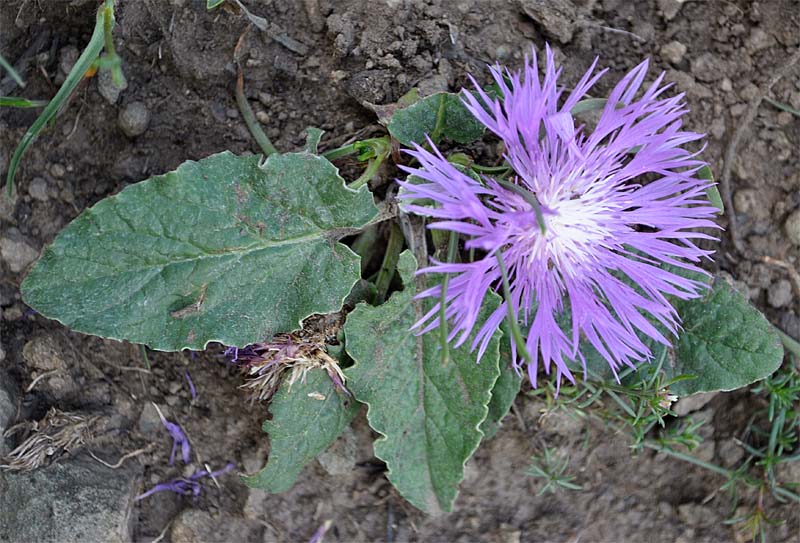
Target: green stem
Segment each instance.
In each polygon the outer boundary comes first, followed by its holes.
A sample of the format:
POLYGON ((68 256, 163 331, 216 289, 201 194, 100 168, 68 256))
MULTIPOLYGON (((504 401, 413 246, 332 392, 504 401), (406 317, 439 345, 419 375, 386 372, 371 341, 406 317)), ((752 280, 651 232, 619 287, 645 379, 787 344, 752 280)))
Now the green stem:
POLYGON ((244 93, 244 85, 243 72, 239 68, 235 93, 236 101, 247 127, 264 154, 265 158, 278 152, 262 129, 254 114, 252 109, 244 93))
POLYGON ((546 234, 546 225, 539 201, 535 194, 520 186, 502 179, 495 179, 496 182, 505 188, 517 194, 530 204, 536 216, 537 223, 542 234, 546 234))
POLYGON ((388 241, 382 264, 376 280, 376 305, 380 305, 384 301, 393 277, 395 273, 399 255, 403 245, 403 237, 402 232, 396 223, 392 222, 388 241))
POLYGON ((776 486, 771 489, 773 493, 777 494, 794 501, 800 503, 800 495, 794 493, 781 487, 776 486))
POLYGON ((323 157, 330 161, 359 152, 357 145, 358 142, 356 142, 333 149, 322 153, 323 157))
POLYGON ((22 157, 27 149, 33 142, 48 122, 52 119, 74 90, 83 79, 84 75, 98 57, 103 48, 104 40, 105 7, 101 7, 97 13, 95 27, 89 42, 56 94, 30 128, 25 133, 12 156, 9 166, 6 183, 6 191, 9 198, 13 196, 14 178, 22 157))
POLYGON ((533 363, 527 348, 517 321, 517 314, 513 307, 513 300, 511 295, 508 277, 504 262, 500 250, 496 254, 500 272, 501 272, 504 297, 507 308, 509 325, 511 329, 512 337, 518 349, 521 353, 526 363, 533 363))
POLYGON ((484 166, 477 164, 473 163, 470 168, 478 172, 483 173, 504 173, 510 170, 510 166, 506 164, 501 166, 484 166))
POLYGON ((800 345, 797 341, 787 334, 781 330, 776 328, 778 334, 785 348, 797 357, 800 358, 800 345))
POLYGON ((116 53, 113 41, 113 30, 115 22, 114 11, 114 0, 105 0, 104 15, 104 41, 107 58, 111 64, 112 82, 118 87, 122 87, 124 83, 124 77, 121 70, 121 59, 116 53))
POLYGON ((369 161, 367 167, 360 177, 348 185, 349 188, 356 190, 360 188, 369 182, 378 170, 386 156, 380 155, 369 161))
MULTIPOLYGON (((440 319, 439 330, 439 334, 442 364, 449 362, 448 328, 446 317, 446 296, 450 278, 449 274, 445 274, 442 282, 441 289, 439 315, 440 319)), ((451 230, 448 242, 447 257, 447 262, 451 263, 455 261, 458 249, 459 234, 451 230)))
POLYGON ((642 445, 653 450, 666 454, 673 457, 696 465, 724 476, 730 479, 734 476, 731 471, 716 465, 708 463, 690 455, 685 454, 660 445, 648 442, 643 442, 642 445))

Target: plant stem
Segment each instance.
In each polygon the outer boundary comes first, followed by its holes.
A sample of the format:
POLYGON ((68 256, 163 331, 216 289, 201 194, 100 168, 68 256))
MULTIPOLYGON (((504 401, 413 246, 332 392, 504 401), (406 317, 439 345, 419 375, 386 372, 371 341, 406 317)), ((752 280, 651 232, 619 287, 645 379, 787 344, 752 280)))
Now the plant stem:
POLYGON ((733 478, 733 473, 731 471, 716 465, 708 463, 690 455, 682 453, 654 443, 648 442, 643 442, 642 446, 646 447, 684 461, 691 463, 729 478, 733 478))
POLYGON ((359 150, 357 147, 356 142, 333 149, 322 153, 323 157, 330 161, 359 152, 359 150))
POLYGON ((776 328, 776 330, 785 348, 797 357, 800 358, 800 345, 797 341, 787 334, 781 330, 776 328))
POLYGON ((500 250, 496 254, 500 273, 501 271, 503 291, 508 313, 508 319, 511 330, 512 337, 518 350, 519 350, 527 363, 532 363, 531 357, 521 333, 517 320, 517 315, 513 305, 513 300, 511 295, 508 277, 504 262, 500 250))
POLYGON ((501 179, 495 179, 496 182, 505 188, 517 194, 530 204, 535 214, 537 223, 542 234, 546 234, 546 225, 539 201, 535 194, 520 186, 501 179))
POLYGON ((388 242, 382 263, 376 281, 376 305, 380 305, 384 301, 393 277, 395 273, 400 251, 403 245, 403 237, 402 232, 395 222, 392 220, 388 242))
POLYGON ((118 87, 122 87, 124 83, 124 77, 121 68, 121 59, 116 53, 113 41, 113 30, 115 22, 114 11, 114 0, 105 0, 104 15, 104 42, 107 58, 111 63, 112 82, 118 87))
POLYGON ((252 109, 244 93, 244 82, 242 69, 239 68, 235 91, 236 101, 247 127, 264 154, 265 158, 278 152, 262 129, 254 114, 252 109))
POLYGON ((369 182, 377 171, 386 157, 382 155, 379 155, 369 161, 367 167, 360 177, 348 185, 348 187, 357 190, 369 182))
MULTIPOLYGON (((442 282, 441 289, 439 315, 440 319, 439 328, 439 334, 442 364, 449 362, 448 328, 446 317, 446 298, 449 281, 449 274, 445 274, 442 282)), ((458 247, 459 233, 451 231, 448 242, 447 257, 447 262, 450 263, 454 262, 457 254, 458 247)))

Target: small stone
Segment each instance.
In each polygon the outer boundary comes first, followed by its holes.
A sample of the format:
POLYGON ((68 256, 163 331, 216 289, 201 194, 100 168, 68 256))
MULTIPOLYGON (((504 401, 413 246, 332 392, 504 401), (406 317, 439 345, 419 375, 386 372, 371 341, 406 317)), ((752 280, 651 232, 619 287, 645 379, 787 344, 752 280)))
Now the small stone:
POLYGON ((660 52, 662 59, 674 65, 679 64, 687 51, 687 47, 679 41, 672 41, 661 47, 660 52))
POLYGON ((325 471, 332 475, 344 475, 352 473, 356 463, 357 447, 357 439, 353 431, 348 427, 339 439, 332 446, 317 457, 318 461, 325 471))
POLYGON ((769 208, 762 203, 762 193, 754 189, 746 189, 739 189, 734 195, 734 207, 738 213, 747 215, 754 218, 764 218, 769 216, 769 208))
POLYGON ((80 55, 80 52, 76 46, 72 45, 67 45, 60 50, 59 55, 59 68, 63 75, 67 75, 72 69, 80 55))
POLYGON ((682 4, 681 0, 656 0, 663 17, 666 21, 670 21, 674 19, 680 9, 682 4))
POLYGON ((170 531, 170 540, 174 543, 196 543, 208 541, 261 541, 263 537, 264 527, 261 523, 226 514, 213 515, 209 512, 193 509, 183 510, 174 522, 170 531))
POLYGON ((116 103, 120 95, 128 86, 125 80, 122 81, 122 86, 119 87, 113 82, 111 70, 103 69, 98 71, 97 80, 97 85, 98 91, 104 99, 112 105, 116 103))
POLYGON ((264 111, 258 111, 255 115, 260 124, 268 125, 270 121, 270 118, 269 114, 264 111))
POLYGON ((47 371, 64 370, 67 366, 61 354, 58 346, 51 336, 41 335, 27 342, 23 348, 22 354, 26 363, 30 368, 42 371, 47 371))
POLYGON ((27 188, 27 193, 35 200, 43 202, 49 199, 48 189, 47 184, 45 180, 39 177, 32 179, 27 188))
POLYGON ((233 108, 227 108, 226 111, 226 116, 231 119, 235 119, 239 117, 239 112, 237 109, 233 108))
POLYGON ((165 401, 168 405, 172 407, 176 406, 179 402, 180 400, 178 396, 174 395, 169 395, 165 397, 165 401))
POLYGON ((747 46, 750 51, 756 52, 767 48, 774 44, 774 40, 770 35, 760 28, 753 28, 747 40, 747 46))
MULTIPOLYGON (((6 445, 3 435, 6 430, 15 420, 17 413, 17 409, 16 392, 12 386, 13 382, 8 375, 4 373, 0 373, 0 458, 9 452, 6 445)), ((0 352, 2 352, 2 347, 0 347, 0 352)))
POLYGON ((727 77, 724 77, 721 82, 720 85, 720 89, 724 92, 731 92, 733 89, 732 81, 727 77))
POLYGON ((58 163, 50 165, 50 173, 56 178, 62 178, 66 172, 66 168, 62 165, 58 163))
POLYGON ((695 59, 691 61, 691 73, 699 80, 705 82, 713 82, 722 78, 724 74, 724 68, 719 58, 707 51, 695 59))
POLYGON ((14 239, 10 236, 0 239, 0 255, 13 273, 18 273, 26 269, 39 255, 38 251, 20 239, 14 239))
POLYGON ((706 406, 719 392, 700 392, 702 393, 693 394, 679 399, 673 407, 673 411, 677 414, 675 415, 682 417, 688 414, 699 410, 706 406))
POLYGON ((788 306, 793 300, 791 285, 789 281, 785 279, 781 279, 770 287, 767 294, 768 301, 771 306, 777 308, 788 306))
MULTIPOLYGON (((150 402, 146 402, 141 412, 137 423, 137 427, 140 432, 145 435, 152 435, 164 428, 154 405, 150 402)), ((166 417, 168 416, 163 407, 159 406, 166 417)))
POLYGON ((744 456, 744 449, 732 437, 721 441, 718 443, 717 454, 722 462, 723 466, 734 468, 744 456))
POLYGON ((139 101, 135 101, 126 105, 120 112, 118 118, 118 123, 123 132, 129 137, 135 137, 141 135, 146 131, 150 121, 150 114, 145 104, 139 101))
POLYGON ((800 246, 800 210, 796 210, 788 216, 784 224, 784 229, 789 240, 795 245, 800 246))

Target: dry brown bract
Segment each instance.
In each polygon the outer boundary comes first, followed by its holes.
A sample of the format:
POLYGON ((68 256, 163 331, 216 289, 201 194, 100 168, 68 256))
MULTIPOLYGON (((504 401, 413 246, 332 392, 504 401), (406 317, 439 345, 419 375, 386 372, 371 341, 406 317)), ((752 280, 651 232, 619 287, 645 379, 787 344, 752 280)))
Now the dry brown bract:
POLYGON ((13 426, 5 432, 4 438, 22 431, 26 431, 30 434, 22 443, 2 459, 3 463, 0 468, 9 471, 31 471, 49 464, 65 452, 69 452, 84 445, 94 437, 94 433, 101 416, 88 417, 61 411, 52 407, 41 421, 26 421, 13 426))

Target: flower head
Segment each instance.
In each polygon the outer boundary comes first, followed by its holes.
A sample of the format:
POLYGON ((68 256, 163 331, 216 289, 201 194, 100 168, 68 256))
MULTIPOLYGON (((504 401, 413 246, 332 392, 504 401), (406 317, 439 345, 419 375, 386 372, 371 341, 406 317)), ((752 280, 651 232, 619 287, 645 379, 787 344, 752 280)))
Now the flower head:
MULTIPOLYGON (((418 273, 451 275, 444 298, 446 319, 453 325, 448 340, 463 344, 476 327, 479 310, 488 291, 502 288, 502 268, 507 269, 510 296, 479 328, 471 345, 480 357, 507 314, 509 302, 527 330, 528 372, 534 387, 539 366, 574 382, 567 360, 584 360, 578 345, 585 339, 605 358, 614 371, 652 358, 646 339, 668 345, 667 335, 676 333, 681 323, 668 298, 690 299, 699 296, 706 284, 677 273, 675 268, 703 273, 696 265, 712 253, 695 245, 697 239, 715 239, 696 229, 717 227, 712 220, 716 212, 704 193, 710 183, 696 175, 704 163, 682 146, 701 139, 703 135, 682 130, 681 118, 686 111, 682 94, 664 98, 663 74, 644 88, 647 60, 631 70, 612 90, 593 131, 576 124, 572 111, 604 72, 594 73, 596 61, 569 94, 558 84, 559 70, 548 47, 543 78, 538 77, 536 52, 520 73, 493 67, 492 74, 503 98, 496 100, 476 85, 476 94, 465 93, 465 105, 483 124, 503 140, 510 175, 504 179, 486 177, 478 181, 447 161, 431 142, 432 153, 419 146, 408 152, 420 163, 418 168, 403 168, 423 181, 417 184, 402 181, 405 209, 434 218, 430 228, 451 231, 467 237, 465 248, 476 250, 474 261, 458 263, 435 262, 418 273), (560 315, 571 314, 571 328, 559 327, 560 315), (433 200, 433 207, 420 206, 419 199, 433 200)), ((438 302, 416 325, 424 333, 440 326, 438 302)), ((418 295, 441 299, 440 285, 418 295)), ((524 364, 512 341, 515 366, 524 364)))

